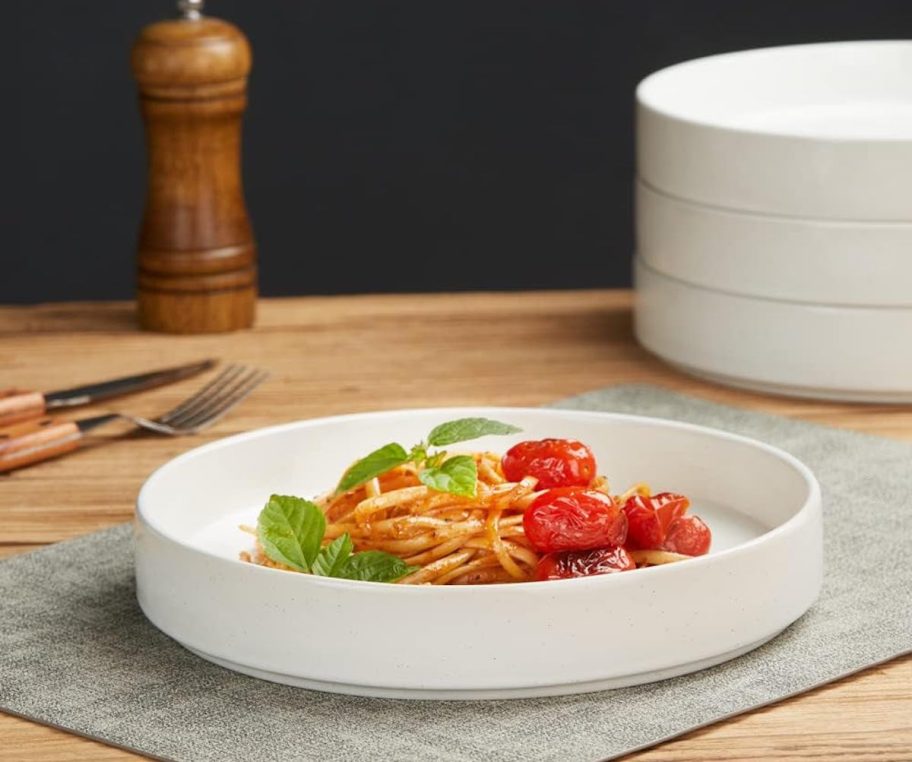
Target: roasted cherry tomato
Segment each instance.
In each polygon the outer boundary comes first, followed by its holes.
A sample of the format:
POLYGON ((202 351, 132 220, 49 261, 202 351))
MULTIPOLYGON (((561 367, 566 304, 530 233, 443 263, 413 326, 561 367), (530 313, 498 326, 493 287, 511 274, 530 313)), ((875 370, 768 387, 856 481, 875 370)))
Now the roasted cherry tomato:
POLYGON ((660 493, 651 497, 651 501, 663 529, 666 533, 674 520, 685 514, 690 505, 689 499, 685 496, 673 493, 660 493))
POLYGON ((664 532, 656 512, 650 504, 649 499, 638 495, 628 499, 622 508, 628 520, 628 527, 627 546, 634 549, 660 549, 664 540, 664 532))
POLYGON ((553 488, 538 496, 524 512, 523 524, 526 536, 539 553, 548 553, 572 550, 577 551, 623 545, 627 532, 627 519, 611 497, 599 491, 574 487, 553 488))
POLYGON ((538 481, 538 487, 542 489, 571 486, 587 486, 596 474, 596 461, 591 451, 586 445, 574 440, 558 439, 545 439, 541 440, 522 442, 509 449, 502 459, 503 473, 508 481, 516 482, 527 476, 534 476, 538 481))
POLYGON ((691 556, 698 556, 708 553, 711 543, 711 532, 707 525, 698 517, 693 515, 680 516, 672 522, 668 530, 663 549, 673 552, 691 556))
POLYGON ((534 579, 539 581, 598 575, 636 569, 635 563, 622 547, 612 547, 585 551, 573 551, 547 554, 540 559, 536 567, 534 579))
POLYGON ((629 526, 627 543, 629 547, 643 549, 661 549, 665 541, 667 531, 673 522, 685 513, 690 504, 688 498, 674 493, 660 493, 649 497, 634 495, 625 502, 623 510, 627 517, 629 526))

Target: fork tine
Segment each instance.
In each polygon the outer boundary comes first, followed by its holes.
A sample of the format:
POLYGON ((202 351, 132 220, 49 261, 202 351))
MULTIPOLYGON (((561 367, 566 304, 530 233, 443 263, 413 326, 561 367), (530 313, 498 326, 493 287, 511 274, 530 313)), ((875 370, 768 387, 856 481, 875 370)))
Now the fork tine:
POLYGON ((159 424, 174 425, 176 420, 191 412, 206 402, 210 396, 216 394, 234 379, 239 374, 244 371, 244 367, 236 364, 230 364, 192 396, 184 400, 173 408, 155 419, 159 424))
POLYGON ((192 428, 197 420, 205 419, 211 410, 217 407, 223 399, 231 398, 237 389, 242 387, 258 371, 241 366, 239 373, 233 375, 230 380, 224 383, 199 400, 196 405, 192 406, 170 420, 168 424, 180 428, 187 427, 192 428))
POLYGON ((253 371, 230 391, 213 402, 190 419, 181 424, 181 428, 187 428, 195 431, 199 431, 212 425, 220 419, 245 398, 258 386, 269 377, 269 373, 264 371, 253 371))

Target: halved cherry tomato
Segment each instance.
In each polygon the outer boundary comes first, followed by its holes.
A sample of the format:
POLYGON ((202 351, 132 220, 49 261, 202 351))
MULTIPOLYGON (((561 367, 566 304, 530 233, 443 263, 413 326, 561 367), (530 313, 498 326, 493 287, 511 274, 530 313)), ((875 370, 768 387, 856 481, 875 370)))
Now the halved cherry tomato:
POLYGON ((711 532, 707 525, 698 517, 693 515, 680 516, 672 522, 665 539, 664 548, 669 551, 691 556, 697 556, 705 554, 709 551, 711 543, 711 532))
POLYGON ((632 570, 637 567, 626 551, 620 547, 611 547, 585 551, 573 551, 547 554, 540 559, 536 567, 534 579, 539 581, 589 576, 632 570))
POLYGON ((627 519, 611 497, 600 491, 583 489, 578 487, 565 487, 551 489, 538 496, 524 513, 523 524, 526 536, 539 553, 548 553, 572 550, 577 551, 623 545, 627 534, 627 519))
POLYGON ((632 548, 647 549, 662 549, 668 529, 674 521, 685 513, 690 504, 688 498, 674 493, 660 493, 649 497, 634 495, 625 502, 623 510, 627 517, 629 526, 627 545, 632 548))
POLYGON ((503 473, 508 481, 516 482, 527 476, 536 477, 540 489, 569 486, 587 486, 596 474, 596 461, 590 449, 584 444, 575 440, 559 439, 544 439, 522 442, 509 449, 502 459, 503 473))

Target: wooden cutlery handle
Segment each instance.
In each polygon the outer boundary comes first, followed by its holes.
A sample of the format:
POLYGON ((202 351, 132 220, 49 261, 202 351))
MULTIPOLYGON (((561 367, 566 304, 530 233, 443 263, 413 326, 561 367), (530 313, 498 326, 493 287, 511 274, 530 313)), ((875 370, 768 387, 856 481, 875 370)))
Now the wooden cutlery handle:
POLYGON ((0 473, 49 459, 74 450, 79 447, 83 435, 74 421, 56 421, 50 418, 41 419, 0 429, 0 473))
POLYGON ((46 411, 45 398, 40 392, 32 392, 14 389, 0 390, 0 426, 7 426, 22 421, 42 417, 46 411))

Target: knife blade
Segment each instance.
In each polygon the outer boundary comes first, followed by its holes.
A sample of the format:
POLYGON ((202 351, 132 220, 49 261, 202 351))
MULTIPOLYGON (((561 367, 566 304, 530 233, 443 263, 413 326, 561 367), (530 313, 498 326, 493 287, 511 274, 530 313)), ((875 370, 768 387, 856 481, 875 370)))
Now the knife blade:
POLYGON ((44 397, 48 409, 75 406, 145 390, 187 378, 214 366, 216 361, 208 359, 198 362, 184 365, 77 387, 46 393, 44 397))
POLYGON ((48 410, 87 404, 102 400, 146 390, 184 379, 213 367, 216 363, 212 358, 198 362, 71 388, 44 393, 14 390, 0 391, 0 425, 7 425, 43 415, 48 410))

